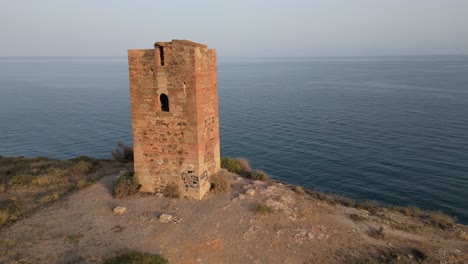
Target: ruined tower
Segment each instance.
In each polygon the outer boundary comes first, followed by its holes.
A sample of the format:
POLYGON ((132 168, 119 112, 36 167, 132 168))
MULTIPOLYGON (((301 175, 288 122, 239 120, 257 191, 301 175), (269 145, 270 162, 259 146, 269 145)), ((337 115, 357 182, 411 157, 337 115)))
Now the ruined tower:
POLYGON ((139 50, 129 50, 128 55, 134 151, 134 164, 135 176, 143 192, 154 192, 162 190, 169 184, 177 184, 182 195, 200 200, 210 187, 210 175, 218 172, 220 168, 220 150, 218 104, 216 51, 204 45, 185 40, 172 40, 172 42, 156 42, 153 49, 139 50))

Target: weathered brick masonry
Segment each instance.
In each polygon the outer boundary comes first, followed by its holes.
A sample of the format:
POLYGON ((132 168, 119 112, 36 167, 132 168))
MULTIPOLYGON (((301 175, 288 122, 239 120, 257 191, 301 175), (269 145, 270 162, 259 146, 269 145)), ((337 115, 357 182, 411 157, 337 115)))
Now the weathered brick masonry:
POLYGON ((146 192, 155 192, 164 189, 167 184, 172 182, 176 183, 184 196, 201 199, 210 187, 209 179, 211 175, 218 172, 220 168, 220 151, 216 51, 204 45, 184 40, 174 40, 170 42, 155 42, 154 49, 142 50, 129 50, 128 54, 134 150, 134 159, 135 177, 142 186, 141 191, 146 192))

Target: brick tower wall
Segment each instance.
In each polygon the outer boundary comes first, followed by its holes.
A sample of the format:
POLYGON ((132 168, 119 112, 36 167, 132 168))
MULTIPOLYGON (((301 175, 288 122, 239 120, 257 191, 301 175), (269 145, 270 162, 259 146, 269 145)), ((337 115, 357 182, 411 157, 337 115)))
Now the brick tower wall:
POLYGON ((210 189, 209 176, 219 171, 220 166, 219 127, 216 58, 216 52, 209 49, 204 45, 182 40, 174 40, 170 42, 157 42, 154 49, 144 50, 128 50, 133 134, 134 140, 134 159, 135 177, 142 186, 141 191, 148 192, 155 192, 164 189, 168 183, 172 182, 177 184, 183 195, 199 199, 210 189), (162 111, 160 97, 164 93, 169 99, 169 112, 162 111))

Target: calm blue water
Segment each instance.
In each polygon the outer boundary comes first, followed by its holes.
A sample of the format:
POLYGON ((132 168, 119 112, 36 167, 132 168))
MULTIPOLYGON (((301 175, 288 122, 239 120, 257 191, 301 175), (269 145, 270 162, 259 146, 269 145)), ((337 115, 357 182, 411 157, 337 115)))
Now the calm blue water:
MULTIPOLYGON (((221 149, 223 156, 242 156, 248 158, 253 166, 267 171, 272 178, 308 187, 315 190, 335 193, 358 199, 374 199, 386 203, 402 205, 416 205, 424 208, 441 210, 456 216, 464 223, 468 222, 468 56, 402 57, 288 60, 278 59, 263 60, 219 59, 219 78, 221 149)), ((0 58, 0 156, 44 156, 56 158, 70 158, 81 154, 107 159, 118 140, 131 144, 131 128, 127 64, 126 58, 0 58)))

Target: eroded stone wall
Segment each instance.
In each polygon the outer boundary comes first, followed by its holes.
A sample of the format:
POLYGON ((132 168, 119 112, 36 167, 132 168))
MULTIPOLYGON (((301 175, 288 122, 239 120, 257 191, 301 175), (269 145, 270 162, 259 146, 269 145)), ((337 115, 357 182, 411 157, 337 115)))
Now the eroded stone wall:
POLYGON ((164 189, 168 183, 174 182, 178 185, 183 195, 199 199, 210 189, 209 177, 220 169, 219 131, 216 53, 204 45, 182 40, 174 40, 170 42, 157 42, 154 49, 144 50, 128 50, 133 134, 134 139, 135 175, 144 192, 155 192, 164 189), (165 95, 169 101, 168 107, 159 99, 165 95))

